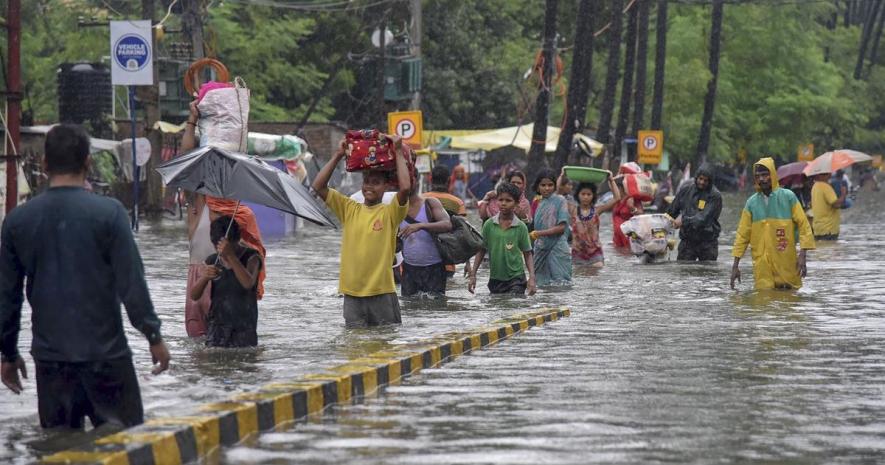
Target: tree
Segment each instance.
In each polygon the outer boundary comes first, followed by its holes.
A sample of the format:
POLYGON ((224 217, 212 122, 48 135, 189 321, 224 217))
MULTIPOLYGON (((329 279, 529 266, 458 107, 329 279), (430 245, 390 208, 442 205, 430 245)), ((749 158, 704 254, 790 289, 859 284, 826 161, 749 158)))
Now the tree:
POLYGON ((615 133, 614 150, 616 151, 612 156, 619 157, 623 150, 624 140, 629 122, 631 97, 636 54, 636 39, 637 33, 638 11, 637 5, 634 3, 631 8, 629 13, 626 37, 626 44, 624 72, 622 82, 618 121, 615 133))
POLYGON ((555 155, 555 168, 558 172, 565 163, 573 145, 573 139, 575 134, 583 130, 586 116, 591 77, 594 41, 594 17, 592 13, 597 9, 596 0, 580 0, 577 18, 572 65, 567 98, 565 123, 561 131, 555 155))
POLYGON ((525 115, 517 111, 518 104, 522 99, 520 88, 523 74, 536 57, 538 31, 543 23, 543 14, 525 3, 508 0, 438 0, 423 3, 423 61, 422 104, 426 127, 442 129, 470 129, 503 127, 525 122, 525 115))
POLYGON ((719 74, 719 64, 723 14, 724 0, 713 0, 712 21, 710 40, 709 68, 711 76, 708 83, 700 132, 696 154, 696 160, 695 167, 706 161, 710 142, 710 134, 716 98, 717 83, 719 74))
POLYGON ((536 100, 535 109, 536 113, 534 123, 531 147, 528 156, 528 164, 527 171, 532 174, 546 164, 544 157, 548 122, 552 77, 554 70, 557 10, 558 6, 558 0, 546 0, 541 71, 541 88, 536 100))
POLYGON ((634 96, 634 116, 631 134, 636 136, 639 130, 643 129, 644 122, 645 98, 647 71, 647 58, 649 27, 649 20, 650 0, 637 0, 638 4, 638 30, 636 55, 636 78, 634 96))
POLYGON ((871 7, 871 9, 865 19, 861 41, 858 53, 857 63, 855 68, 854 79, 861 79, 864 62, 868 45, 873 32, 873 29, 883 0, 875 0, 875 2, 871 7))
POLYGON ((604 144, 609 144, 611 140, 611 121, 613 116, 617 87, 619 79, 620 50, 622 39, 622 30, 623 0, 611 0, 611 13, 610 26, 607 32, 608 40, 608 51, 606 79, 597 132, 597 140, 604 144))
POLYGON ((879 18, 876 29, 873 35, 875 37, 870 55, 870 59, 869 68, 872 68, 875 64, 877 60, 878 56, 878 50, 881 38, 883 31, 883 25, 885 25, 885 11, 881 11, 883 12, 879 16, 879 18))
POLYGON ((651 128, 658 130, 662 128, 662 123, 664 92, 664 85, 666 61, 667 28, 668 6, 668 0, 658 0, 657 6, 656 37, 655 71, 654 80, 654 91, 652 107, 651 124, 651 128))

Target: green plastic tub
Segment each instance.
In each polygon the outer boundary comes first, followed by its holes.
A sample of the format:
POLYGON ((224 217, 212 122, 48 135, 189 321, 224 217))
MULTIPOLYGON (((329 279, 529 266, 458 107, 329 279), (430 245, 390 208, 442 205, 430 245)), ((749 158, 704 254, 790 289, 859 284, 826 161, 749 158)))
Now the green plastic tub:
POLYGON ((564 169, 566 176, 571 180, 575 182, 587 182, 599 185, 605 182, 609 175, 609 171, 590 167, 572 166, 565 166, 564 169))

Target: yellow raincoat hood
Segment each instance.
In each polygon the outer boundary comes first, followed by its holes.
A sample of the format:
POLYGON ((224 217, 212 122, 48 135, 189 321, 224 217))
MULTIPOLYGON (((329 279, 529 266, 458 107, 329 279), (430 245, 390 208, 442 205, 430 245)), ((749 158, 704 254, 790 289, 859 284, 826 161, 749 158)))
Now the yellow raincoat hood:
MULTIPOLYGON (((777 171, 776 167, 775 162, 772 157, 766 157, 758 160, 753 166, 754 174, 755 172, 756 166, 762 166, 769 170, 771 176, 772 192, 776 190, 780 187, 778 182, 777 171)), ((754 182, 756 191, 761 191, 760 186, 754 182)))

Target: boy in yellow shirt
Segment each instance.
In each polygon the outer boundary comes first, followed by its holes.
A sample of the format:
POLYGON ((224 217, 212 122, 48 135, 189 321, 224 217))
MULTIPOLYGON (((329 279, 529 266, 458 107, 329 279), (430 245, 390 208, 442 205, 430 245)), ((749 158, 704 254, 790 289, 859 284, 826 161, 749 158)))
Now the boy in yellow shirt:
POLYGON ((347 327, 363 327, 402 322, 390 260, 395 252, 396 238, 400 224, 407 215, 409 206, 410 176, 400 137, 392 136, 396 153, 396 178, 398 182, 398 190, 395 200, 389 204, 382 204, 383 193, 388 189, 392 173, 377 171, 363 171, 362 191, 366 203, 359 203, 331 188, 327 184, 336 166, 346 154, 344 140, 334 155, 318 174, 312 185, 317 194, 337 216, 343 227, 340 261, 339 290, 344 296, 344 319, 347 327))

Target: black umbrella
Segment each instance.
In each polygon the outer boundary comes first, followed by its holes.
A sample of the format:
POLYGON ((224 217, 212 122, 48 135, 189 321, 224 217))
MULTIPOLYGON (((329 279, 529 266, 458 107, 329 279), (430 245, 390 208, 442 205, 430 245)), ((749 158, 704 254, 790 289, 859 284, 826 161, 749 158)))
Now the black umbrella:
POLYGON ((299 216, 320 225, 335 227, 335 223, 325 207, 310 193, 306 187, 286 173, 253 156, 230 152, 207 145, 169 161, 156 168, 167 186, 180 188, 184 190, 216 197, 256 203, 299 216))

